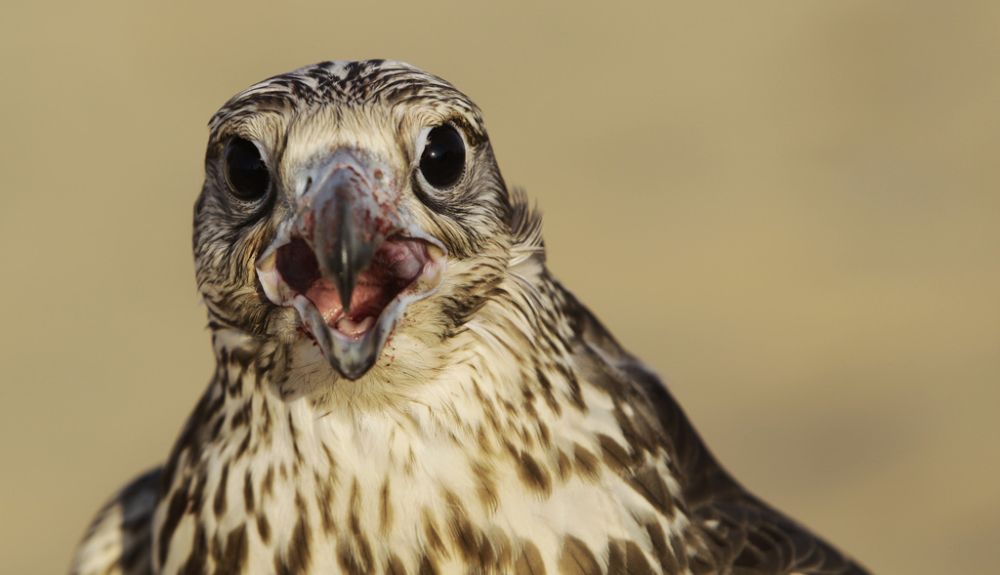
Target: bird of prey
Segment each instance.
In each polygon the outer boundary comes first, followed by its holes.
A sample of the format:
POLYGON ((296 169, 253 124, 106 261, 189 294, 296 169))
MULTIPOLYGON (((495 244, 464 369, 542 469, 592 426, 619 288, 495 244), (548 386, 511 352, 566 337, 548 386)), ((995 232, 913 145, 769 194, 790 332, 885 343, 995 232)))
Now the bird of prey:
POLYGON ((76 553, 70 570, 76 574, 267 574, 271 573, 420 574, 864 574, 858 564, 744 489, 716 461, 658 377, 616 342, 600 321, 547 271, 538 215, 521 192, 507 187, 497 166, 479 107, 450 83, 402 62, 371 61, 317 63, 255 84, 228 101, 211 119, 203 188, 195 205, 193 245, 198 288, 207 308, 216 365, 213 376, 165 463, 127 485, 96 515, 76 553))

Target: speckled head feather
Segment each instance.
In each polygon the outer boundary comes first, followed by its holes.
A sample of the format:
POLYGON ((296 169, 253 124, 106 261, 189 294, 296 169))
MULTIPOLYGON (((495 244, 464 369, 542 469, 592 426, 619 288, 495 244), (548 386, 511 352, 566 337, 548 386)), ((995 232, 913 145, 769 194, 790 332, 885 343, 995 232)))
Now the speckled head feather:
POLYGON ((403 63, 375 61, 320 63, 255 84, 226 103, 210 122, 205 183, 195 209, 194 249, 198 284, 208 310, 217 368, 165 464, 124 489, 99 513, 74 558, 73 573, 458 573, 573 574, 636 573, 864 573, 861 567, 742 488, 715 461, 659 379, 619 345, 601 324, 547 272, 538 216, 501 178, 478 107, 451 84, 403 63))
POLYGON ((209 312, 220 312, 218 319, 255 320, 245 327, 259 332, 266 329, 267 306, 233 312, 245 295, 254 296, 239 288, 254 287, 253 259, 259 255, 274 229, 293 206, 298 174, 312 162, 339 147, 353 147, 380 155, 392 168, 416 217, 447 245, 451 256, 468 260, 503 242, 510 209, 509 198, 493 156, 478 107, 447 82, 403 63, 381 61, 320 63, 258 83, 231 99, 211 119, 205 185, 196 207, 194 244, 199 283, 209 303, 209 312), (420 159, 416 154, 422 128, 445 124, 456 125, 464 135, 471 156, 463 183, 443 192, 416 183, 412 173, 420 159), (265 208, 233 200, 227 189, 223 158, 227 143, 237 136, 256 143, 274 176, 274 191, 265 208), (229 305, 219 301, 220 296, 230 299, 229 305))

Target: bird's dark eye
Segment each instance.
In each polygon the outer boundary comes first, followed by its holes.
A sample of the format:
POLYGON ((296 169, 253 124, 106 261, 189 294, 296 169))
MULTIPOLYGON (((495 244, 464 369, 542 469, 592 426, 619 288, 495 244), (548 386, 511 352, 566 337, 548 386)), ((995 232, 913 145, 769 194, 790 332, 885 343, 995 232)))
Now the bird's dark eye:
POLYGON ((251 201, 259 199, 267 193, 270 181, 269 171, 256 145, 249 141, 241 138, 235 138, 228 143, 225 153, 225 165, 226 175, 231 186, 232 193, 238 198, 247 201, 251 201))
POLYGON ((463 173, 465 166, 465 145, 461 136, 453 126, 446 124, 431 129, 427 135, 420 162, 420 170, 428 184, 439 189, 445 189, 455 184, 463 173))

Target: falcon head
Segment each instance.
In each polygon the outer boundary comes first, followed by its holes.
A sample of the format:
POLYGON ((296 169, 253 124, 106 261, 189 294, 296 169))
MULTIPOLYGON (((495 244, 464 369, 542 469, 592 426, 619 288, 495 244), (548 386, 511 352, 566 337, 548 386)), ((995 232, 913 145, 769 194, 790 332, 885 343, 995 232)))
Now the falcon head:
POLYGON ((203 189, 196 205, 194 247, 198 283, 213 326, 235 328, 255 338, 288 344, 353 381, 378 370, 428 368, 441 347, 486 300, 504 272, 511 251, 511 201, 494 159, 479 110, 465 95, 439 78, 397 61, 322 62, 258 83, 232 98, 211 120, 203 189))

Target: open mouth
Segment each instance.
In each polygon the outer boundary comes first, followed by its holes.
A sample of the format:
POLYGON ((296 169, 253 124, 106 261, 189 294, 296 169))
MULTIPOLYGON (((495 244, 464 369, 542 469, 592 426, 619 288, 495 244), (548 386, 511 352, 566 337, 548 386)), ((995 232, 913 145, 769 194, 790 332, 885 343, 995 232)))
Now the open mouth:
POLYGON ((389 238, 381 244, 375 253, 369 266, 359 274, 352 293, 349 307, 345 309, 342 303, 341 296, 333 282, 322 276, 315 254, 303 238, 297 237, 277 249, 275 263, 278 280, 285 283, 285 295, 302 296, 317 310, 325 325, 341 336, 352 339, 359 339, 374 328, 380 317, 391 304, 405 295, 413 295, 432 287, 420 279, 430 280, 429 266, 432 262, 430 252, 435 247, 422 240, 401 237, 389 238))
POLYGON ((278 241, 262 255, 257 264, 258 276, 266 295, 275 304, 296 309, 301 320, 303 330, 325 354, 328 361, 343 375, 351 379, 359 378, 375 363, 382 348, 408 305, 432 294, 440 281, 446 258, 444 249, 434 240, 399 236, 391 236, 379 244, 370 262, 357 276, 348 307, 343 306, 341 295, 333 281, 323 274, 314 250, 303 237, 293 234, 284 241, 278 241))
POLYGON ((279 225, 274 241, 260 256, 255 267, 263 290, 273 304, 296 309, 304 329, 336 371, 348 379, 357 380, 375 364, 386 341, 408 305, 431 294, 439 284, 447 257, 444 245, 423 230, 403 204, 403 197, 391 166, 364 150, 344 147, 301 168, 294 180, 300 182, 289 217, 279 225))

